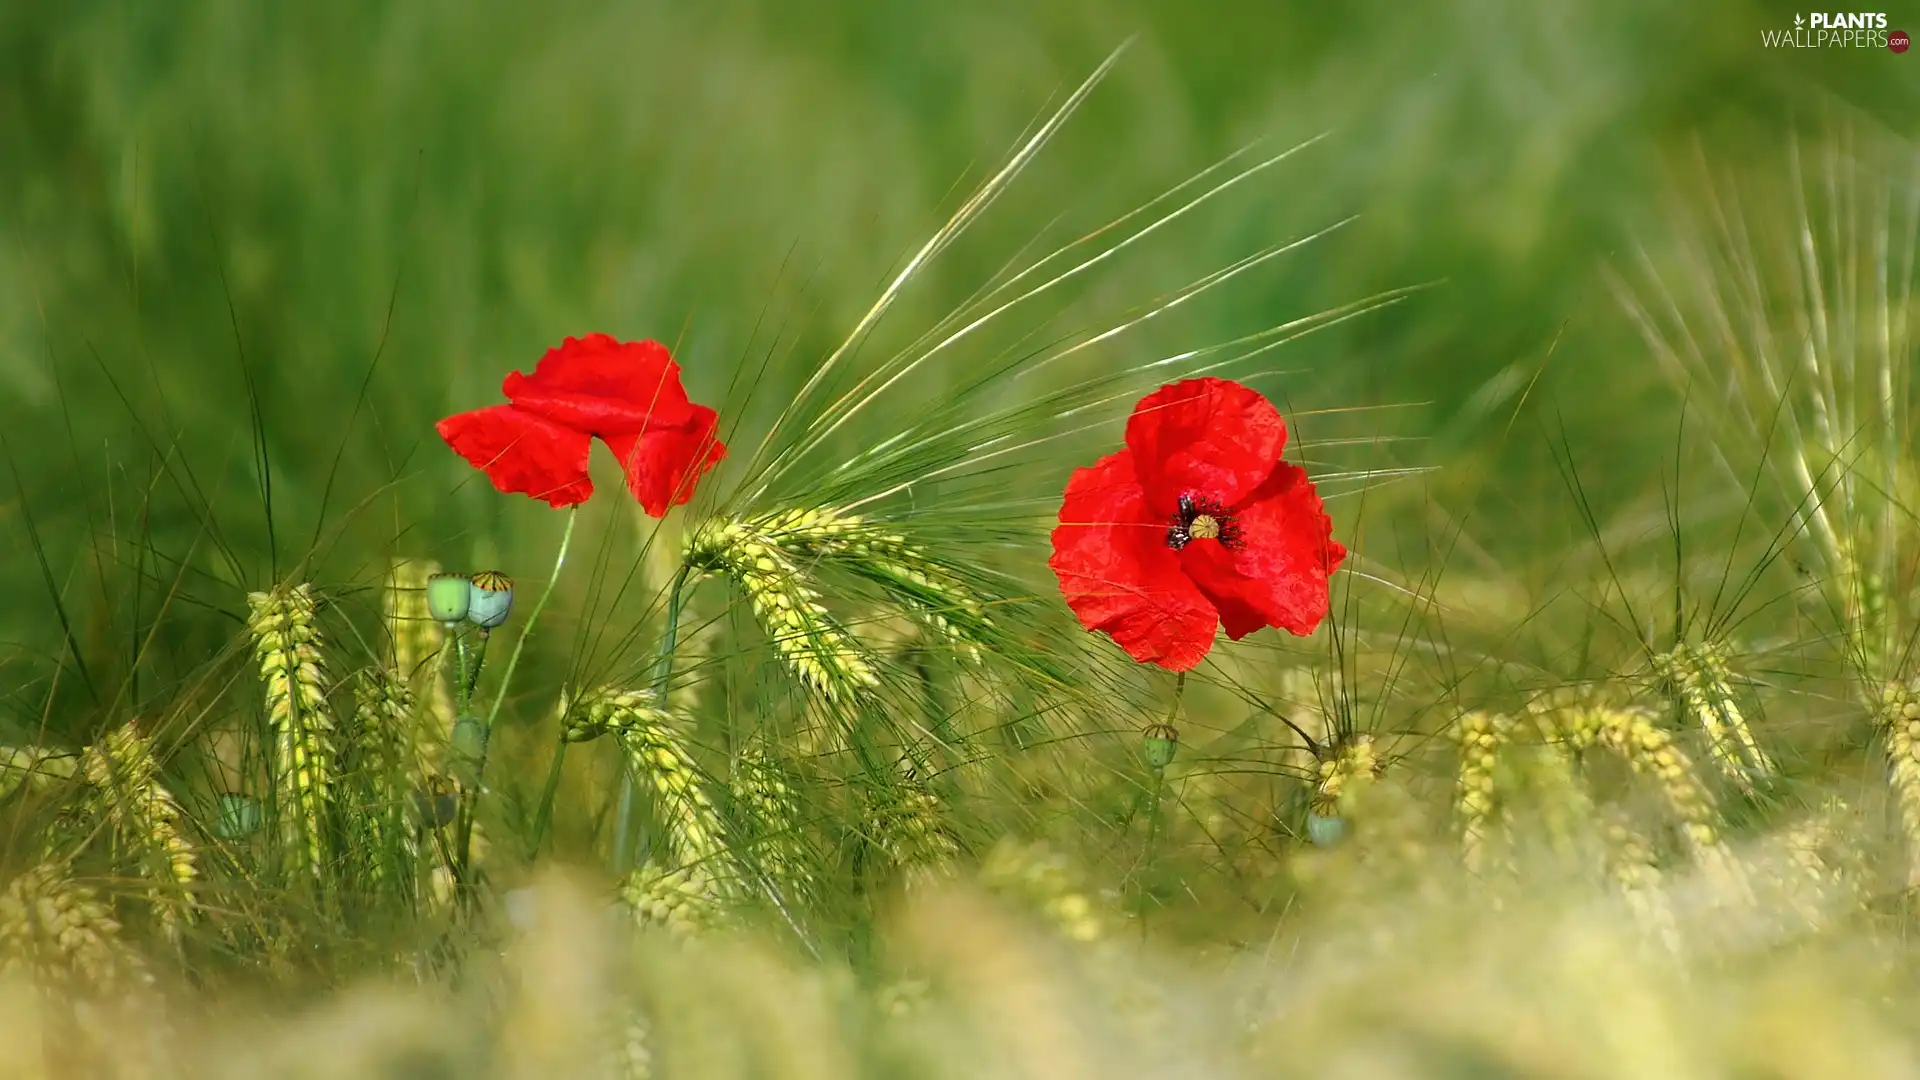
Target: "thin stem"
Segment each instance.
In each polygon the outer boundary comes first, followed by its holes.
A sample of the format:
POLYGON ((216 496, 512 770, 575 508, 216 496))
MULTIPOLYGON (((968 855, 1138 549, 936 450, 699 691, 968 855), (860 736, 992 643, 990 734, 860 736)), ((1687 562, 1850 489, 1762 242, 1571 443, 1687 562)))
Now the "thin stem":
POLYGON ((477 688, 485 660, 491 633, 483 630, 480 637, 480 644, 472 660, 471 669, 466 673, 465 700, 470 702, 477 688))
POLYGON ((1146 877, 1151 871, 1161 827, 1161 811, 1165 780, 1163 768, 1154 768, 1152 789, 1149 798, 1149 828, 1138 898, 1137 919, 1141 929, 1142 941, 1146 938, 1147 910, 1150 887, 1146 877))
MULTIPOLYGON (((683 590, 690 576, 691 568, 683 563, 672 581, 667 601, 666 620, 653 679, 653 692, 658 700, 664 701, 677 645, 677 634, 683 590)), ((629 851, 635 795, 635 778, 626 754, 622 754, 620 798, 617 807, 612 868, 617 876, 624 876, 630 868, 629 851)))
POLYGON ((568 745, 563 728, 556 745, 554 755, 537 810, 527 857, 530 862, 537 856, 544 842, 550 823, 568 745))
MULTIPOLYGON (((513 678, 527 642, 532 635, 543 611, 554 592, 567 554, 578 517, 577 509, 570 508, 556 557, 546 586, 529 615, 503 672, 498 691, 483 723, 479 756, 474 769, 472 801, 476 804, 482 788, 493 726, 506 697, 510 691, 513 678)), ((466 869, 470 857, 474 810, 471 802, 460 828, 457 865, 466 869)))
MULTIPOLYGON (((1153 765, 1153 781, 1149 806, 1149 831, 1144 856, 1137 914, 1143 942, 1145 938, 1148 891, 1146 876, 1151 870, 1161 830, 1161 816, 1165 779, 1165 768, 1161 765, 1153 765)), ((1177 674, 1173 698, 1165 723, 1170 727, 1178 717, 1187 674, 1183 671, 1177 674)))
POLYGON ((455 633, 455 651, 457 667, 457 688, 456 718, 468 715, 471 699, 471 687, 468 677, 470 659, 466 633, 455 633))

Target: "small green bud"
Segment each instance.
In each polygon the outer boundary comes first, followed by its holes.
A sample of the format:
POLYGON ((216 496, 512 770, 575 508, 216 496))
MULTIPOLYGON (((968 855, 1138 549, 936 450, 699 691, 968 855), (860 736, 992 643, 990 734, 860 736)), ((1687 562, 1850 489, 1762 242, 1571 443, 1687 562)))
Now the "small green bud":
POLYGON ((1307 819, 1307 830, 1309 838, 1316 846, 1329 847, 1339 842, 1346 833, 1347 824, 1344 818, 1337 816, 1325 816, 1318 813, 1310 812, 1307 819))
POLYGON ((471 600, 471 581, 466 575, 447 573, 430 575, 426 587, 426 599, 429 612, 434 619, 450 627, 468 618, 471 600))
POLYGON ((454 761, 461 765, 470 765, 479 761, 485 753, 489 735, 486 725, 480 718, 470 715, 463 715, 457 719, 453 727, 450 742, 454 761))
POLYGON ((505 623, 511 609, 513 594, 513 584, 510 578, 498 571, 485 571, 473 575, 470 581, 467 619, 483 631, 488 631, 505 623))
POLYGON ((230 840, 244 839, 258 829, 261 822, 261 808, 257 802, 245 795, 234 793, 224 793, 218 796, 216 833, 221 839, 230 840))
POLYGON ((1169 724, 1157 723, 1148 727, 1144 733, 1143 756, 1149 767, 1157 771, 1166 768, 1173 760, 1178 740, 1178 731, 1169 724))

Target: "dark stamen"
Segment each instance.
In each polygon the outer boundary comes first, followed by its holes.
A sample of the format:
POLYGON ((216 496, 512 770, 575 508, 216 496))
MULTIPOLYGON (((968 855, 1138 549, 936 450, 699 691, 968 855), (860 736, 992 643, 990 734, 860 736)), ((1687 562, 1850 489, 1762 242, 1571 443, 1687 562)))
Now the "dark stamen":
POLYGON ((1184 549, 1193 540, 1213 539, 1230 548, 1235 546, 1240 538, 1236 522, 1223 504, 1213 499, 1188 493, 1179 496, 1178 509, 1170 524, 1166 540, 1168 547, 1176 551, 1184 549))

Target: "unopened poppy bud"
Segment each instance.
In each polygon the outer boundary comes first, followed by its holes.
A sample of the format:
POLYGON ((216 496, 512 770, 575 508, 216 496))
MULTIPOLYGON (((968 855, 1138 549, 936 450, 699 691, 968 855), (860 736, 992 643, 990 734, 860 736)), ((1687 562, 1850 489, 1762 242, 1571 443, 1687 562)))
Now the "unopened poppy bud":
POLYGON ((467 619, 485 632, 505 623, 511 609, 513 594, 513 584, 511 579, 499 571, 485 571, 473 575, 470 581, 467 619))
POLYGON ((450 627, 466 619, 469 615, 472 588, 470 579, 465 575, 449 573, 442 573, 429 576, 426 587, 426 597, 429 613, 436 620, 450 627))
POLYGON ((239 840, 251 835, 259 826, 261 818, 260 806, 253 800, 243 794, 225 793, 219 796, 217 802, 218 814, 216 832, 222 840, 239 840))
POLYGON ((468 714, 458 718, 453 726, 450 743, 455 762, 465 766, 476 763, 483 757, 488 739, 486 724, 479 718, 468 714))
POLYGON ((1178 732, 1174 727, 1163 723, 1157 723, 1148 727, 1144 733, 1143 756, 1150 768, 1157 770, 1165 769, 1173 760, 1178 740, 1178 732))
POLYGON ((1344 837, 1346 830, 1346 820, 1338 816, 1328 816, 1310 812, 1307 819, 1307 830, 1309 838, 1316 846, 1329 847, 1337 843, 1344 837))

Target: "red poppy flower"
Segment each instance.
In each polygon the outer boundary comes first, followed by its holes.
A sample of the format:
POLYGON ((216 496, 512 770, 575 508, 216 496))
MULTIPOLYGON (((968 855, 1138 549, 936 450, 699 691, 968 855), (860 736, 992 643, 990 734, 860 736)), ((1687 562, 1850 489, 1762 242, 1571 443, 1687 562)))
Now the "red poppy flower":
POLYGON ((1256 391, 1228 380, 1202 377, 1165 386, 1139 401, 1127 424, 1124 449, 1075 472, 1068 483, 1049 562, 1073 611, 1086 629, 1107 633, 1134 659, 1182 672, 1196 665, 1210 649, 1220 626, 1236 641, 1267 625, 1305 636, 1329 613, 1329 577, 1347 553, 1331 536, 1331 522, 1304 470, 1281 460, 1287 429, 1276 408, 1256 391))
POLYGON ((655 341, 624 343, 604 334, 588 334, 546 352, 530 376, 515 370, 504 379, 503 390, 510 403, 454 415, 439 422, 435 428, 450 446, 486 475, 502 493, 524 493, 558 507, 583 503, 593 492, 587 469, 591 438, 601 438, 621 463, 630 491, 650 516, 663 517, 670 507, 689 501, 700 476, 725 457, 725 447, 715 436, 717 413, 689 401, 666 347, 655 341))

